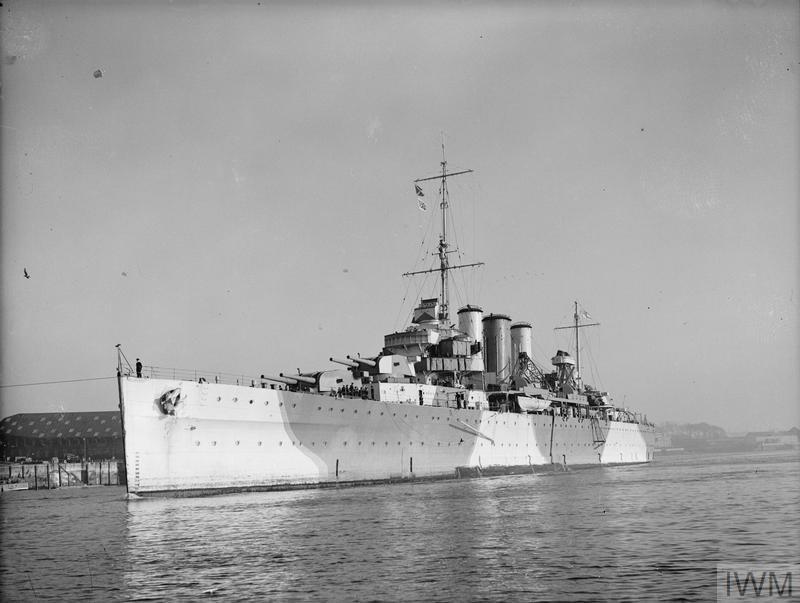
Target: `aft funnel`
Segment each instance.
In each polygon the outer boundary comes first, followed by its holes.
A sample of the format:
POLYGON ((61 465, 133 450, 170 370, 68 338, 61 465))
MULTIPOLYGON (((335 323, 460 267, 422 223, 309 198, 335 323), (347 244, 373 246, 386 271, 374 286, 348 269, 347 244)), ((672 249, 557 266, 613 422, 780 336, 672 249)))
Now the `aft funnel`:
POLYGON ((512 361, 516 362, 522 352, 526 353, 529 358, 532 358, 532 325, 527 322, 518 322, 511 325, 510 330, 512 353, 512 361))

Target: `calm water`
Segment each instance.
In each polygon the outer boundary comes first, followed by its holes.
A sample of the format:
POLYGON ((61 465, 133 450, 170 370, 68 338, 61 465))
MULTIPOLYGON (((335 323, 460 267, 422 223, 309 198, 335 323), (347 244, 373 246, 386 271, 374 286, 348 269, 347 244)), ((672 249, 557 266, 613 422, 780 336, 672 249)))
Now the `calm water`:
POLYGON ((714 599, 716 563, 794 563, 800 556, 800 456, 795 452, 661 458, 651 465, 580 470, 560 473, 346 489, 247 494, 204 498, 126 501, 123 487, 101 487, 45 492, 13 492, 0 495, 2 518, 2 557, 0 568, 3 600, 194 600, 212 596, 226 600, 615 600, 714 599))

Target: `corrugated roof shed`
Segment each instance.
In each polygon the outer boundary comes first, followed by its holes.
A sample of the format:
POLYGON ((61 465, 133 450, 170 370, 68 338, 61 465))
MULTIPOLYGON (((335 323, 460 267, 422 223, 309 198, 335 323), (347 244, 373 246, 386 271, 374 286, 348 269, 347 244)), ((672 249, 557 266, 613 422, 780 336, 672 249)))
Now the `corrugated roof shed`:
POLYGON ((121 428, 120 413, 116 411, 95 411, 91 412, 35 413, 15 414, 0 421, 0 437, 47 438, 75 438, 104 437, 117 438, 121 437, 121 428))

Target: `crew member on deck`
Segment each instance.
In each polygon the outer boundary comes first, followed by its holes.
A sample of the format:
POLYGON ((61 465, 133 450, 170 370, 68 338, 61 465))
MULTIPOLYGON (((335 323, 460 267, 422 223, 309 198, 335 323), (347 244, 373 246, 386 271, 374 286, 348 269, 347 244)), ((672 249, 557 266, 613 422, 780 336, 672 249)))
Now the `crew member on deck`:
POLYGON ((136 374, 137 378, 141 378, 142 376, 142 364, 139 358, 137 358, 135 367, 136 369, 136 374))

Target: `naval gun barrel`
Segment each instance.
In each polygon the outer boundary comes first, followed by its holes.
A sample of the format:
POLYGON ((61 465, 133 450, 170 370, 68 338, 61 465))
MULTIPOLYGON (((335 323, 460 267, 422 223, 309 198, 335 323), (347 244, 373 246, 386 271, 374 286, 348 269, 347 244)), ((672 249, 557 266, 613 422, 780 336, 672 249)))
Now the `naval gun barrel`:
POLYGON ((290 379, 295 380, 295 383, 300 382, 311 385, 316 385, 316 379, 310 377, 299 375, 293 375, 289 376, 282 373, 280 373, 280 377, 286 379, 290 379))
POLYGON ((340 364, 349 367, 354 368, 358 366, 358 364, 357 363, 352 361, 353 360, 347 360, 339 359, 334 357, 330 357, 329 360, 332 362, 340 364))
POLYGON ((268 375, 262 375, 261 379, 267 379, 265 380, 273 381, 290 385, 295 385, 299 382, 294 378, 290 378, 284 377, 281 373, 281 377, 277 377, 268 375))
POLYGON ((354 358, 349 355, 346 357, 351 361, 368 366, 373 367, 377 366, 377 363, 375 361, 364 358, 358 357, 354 358))

